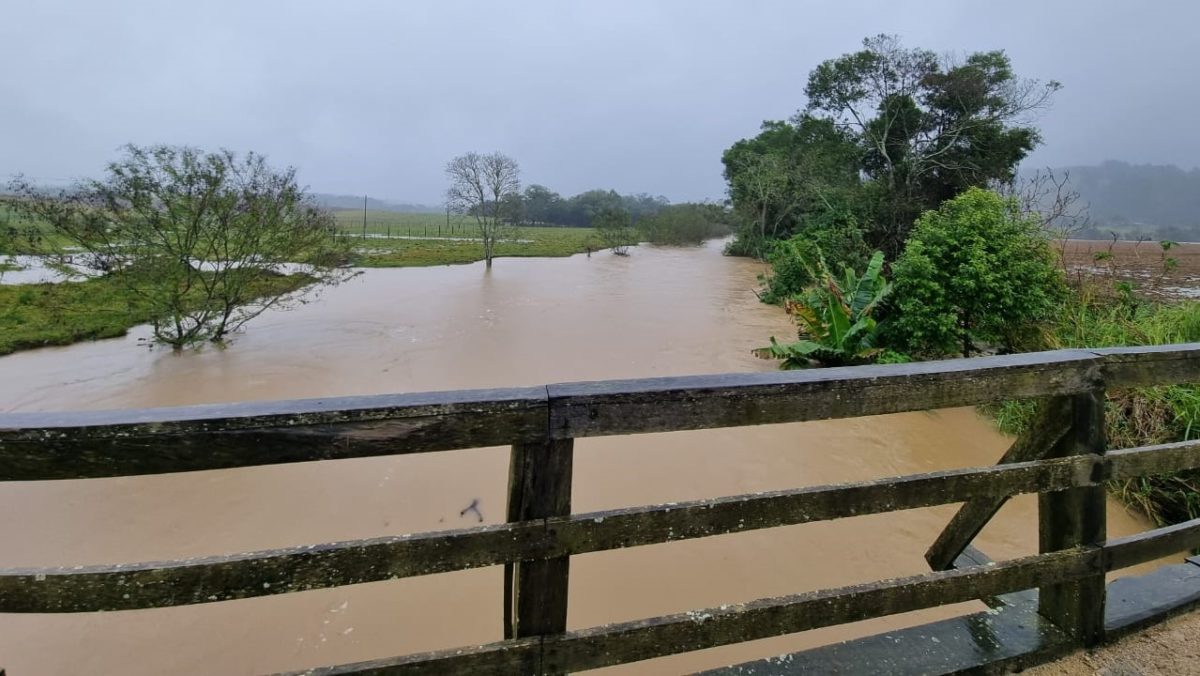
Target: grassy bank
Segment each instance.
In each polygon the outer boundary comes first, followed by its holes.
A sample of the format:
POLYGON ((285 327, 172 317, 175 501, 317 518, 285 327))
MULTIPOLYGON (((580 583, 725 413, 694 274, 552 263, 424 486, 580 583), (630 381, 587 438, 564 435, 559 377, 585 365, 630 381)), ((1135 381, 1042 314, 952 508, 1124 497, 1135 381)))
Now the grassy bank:
MULTIPOLYGON (((353 240, 351 244, 355 252, 354 264, 363 267, 406 267, 469 263, 484 259, 480 242, 470 240, 472 232, 423 237, 420 226, 404 231, 394 230, 391 238, 384 236, 353 240), (421 237, 421 239, 403 239, 399 237, 421 237)), ((512 241, 502 241, 497 244, 496 253, 497 257, 562 257, 597 249, 601 246, 599 238, 592 228, 565 228, 525 227, 518 230, 512 241)))
MULTIPOLYGON (((1049 348, 1104 347, 1165 344, 1200 341, 1200 302, 1155 302, 1130 296, 1114 296, 1098 292, 1099 286, 1085 286, 1075 294, 1061 316, 1045 337, 1049 348)), ((1122 448, 1195 439, 1200 437, 1200 385, 1185 384, 1107 392, 1105 419, 1108 448, 1122 448)), ((1115 494, 1160 525, 1177 523, 1200 516, 1200 469, 1117 482, 1110 487, 1115 494)), ((1033 401, 1007 402, 993 412, 1002 431, 1015 434, 1024 429, 1034 411, 1033 401)))
MULTIPOLYGON (((12 285, 0 285, 0 356, 20 350, 121 336, 134 326, 152 321, 154 317, 145 302, 141 302, 118 281, 108 277, 76 282, 12 285)), ((307 284, 306 280, 293 276, 272 279, 270 284, 280 290, 300 288, 307 284)))

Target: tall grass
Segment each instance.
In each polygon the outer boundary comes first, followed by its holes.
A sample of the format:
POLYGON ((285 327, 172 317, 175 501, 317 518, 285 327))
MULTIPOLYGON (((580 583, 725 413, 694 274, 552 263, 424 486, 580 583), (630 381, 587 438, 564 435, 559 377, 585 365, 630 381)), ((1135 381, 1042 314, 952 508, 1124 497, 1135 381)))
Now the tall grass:
MULTIPOLYGON (((1152 345, 1200 341, 1200 302, 1190 301, 1167 303, 1140 299, 1129 293, 1110 294, 1095 283, 1080 287, 1058 319, 1039 339, 1047 348, 1083 348, 1152 345)), ((1200 438, 1200 385, 1184 384, 1108 391, 1105 412, 1107 442, 1111 449, 1188 440, 1200 438)), ((1116 482, 1110 487, 1123 500, 1139 509, 1161 526, 1200 517, 1200 469, 1174 473, 1116 482)), ((1016 434, 1025 428, 1036 406, 1028 400, 1003 403, 994 410, 996 422, 1003 431, 1016 434)))

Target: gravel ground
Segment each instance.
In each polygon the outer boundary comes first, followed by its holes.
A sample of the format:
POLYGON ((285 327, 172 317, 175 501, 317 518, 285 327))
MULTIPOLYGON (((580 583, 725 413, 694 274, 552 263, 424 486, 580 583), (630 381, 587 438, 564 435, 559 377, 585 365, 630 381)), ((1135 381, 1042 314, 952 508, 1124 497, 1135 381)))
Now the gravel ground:
POLYGON ((1150 629, 1129 636, 1115 643, 1090 651, 1077 653, 1059 661, 1029 669, 1023 673, 1033 676, 1150 676, 1186 674, 1200 674, 1200 612, 1194 612, 1174 619, 1150 629))

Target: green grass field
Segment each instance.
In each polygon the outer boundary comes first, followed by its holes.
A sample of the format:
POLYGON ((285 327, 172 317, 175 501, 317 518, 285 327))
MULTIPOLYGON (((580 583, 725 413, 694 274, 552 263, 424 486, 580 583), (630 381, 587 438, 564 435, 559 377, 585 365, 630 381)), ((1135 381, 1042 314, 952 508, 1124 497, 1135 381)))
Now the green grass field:
MULTIPOLYGON (((20 350, 52 345, 64 345, 80 341, 122 336, 132 327, 152 321, 155 315, 154 307, 133 294, 118 280, 110 276, 80 281, 14 285, 0 285, 0 356, 20 350)), ((259 284, 265 294, 291 291, 308 285, 310 279, 294 276, 281 276, 259 284)))
POLYGON ((61 252, 69 246, 70 242, 59 234, 52 232, 47 224, 31 221, 13 211, 10 207, 0 204, 0 253, 27 254, 35 255, 61 252))
MULTIPOLYGON (((391 235, 396 236, 459 237, 471 236, 476 226, 474 218, 467 216, 452 214, 447 218, 446 214, 428 213, 404 213, 381 211, 366 211, 366 231, 368 235, 383 236, 391 235)), ((362 234, 364 217, 362 210, 334 210, 334 214, 339 229, 351 234, 362 234)))
MULTIPOLYGON (((347 235, 356 254, 353 264, 364 267, 406 267, 470 263, 483 259, 482 245, 471 240, 478 236, 475 219, 465 216, 451 215, 448 223, 445 215, 367 211, 366 216, 366 237, 362 237, 364 232, 362 211, 337 211, 335 215, 340 230, 347 235)), ((523 227, 518 229, 511 240, 497 243, 496 257, 560 257, 597 249, 603 246, 592 228, 523 227)))

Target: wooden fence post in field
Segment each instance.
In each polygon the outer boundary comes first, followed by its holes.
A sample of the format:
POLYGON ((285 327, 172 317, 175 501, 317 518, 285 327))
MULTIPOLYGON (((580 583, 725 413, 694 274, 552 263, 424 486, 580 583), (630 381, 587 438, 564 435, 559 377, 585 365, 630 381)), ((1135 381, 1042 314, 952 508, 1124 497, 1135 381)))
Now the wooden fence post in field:
MULTIPOLYGON (((573 439, 515 444, 511 450, 507 513, 509 523, 571 514, 573 439)), ((563 633, 566 629, 569 570, 569 556, 540 561, 521 561, 505 565, 504 628, 506 638, 514 638, 563 633)))
MULTIPOLYGON (((1039 545, 1042 553, 1082 546, 1103 545, 1106 538, 1106 503, 1103 481, 1095 485, 1039 494, 1039 545)), ((1075 581, 1041 588, 1039 592, 1039 612, 1083 645, 1095 645, 1103 638, 1105 606, 1105 574, 1101 567, 1093 574, 1075 581)), ((1090 454, 1103 455, 1106 450, 1104 431, 1104 390, 1094 390, 1069 397, 1071 427, 1067 434, 1050 452, 1051 458, 1090 454)))

